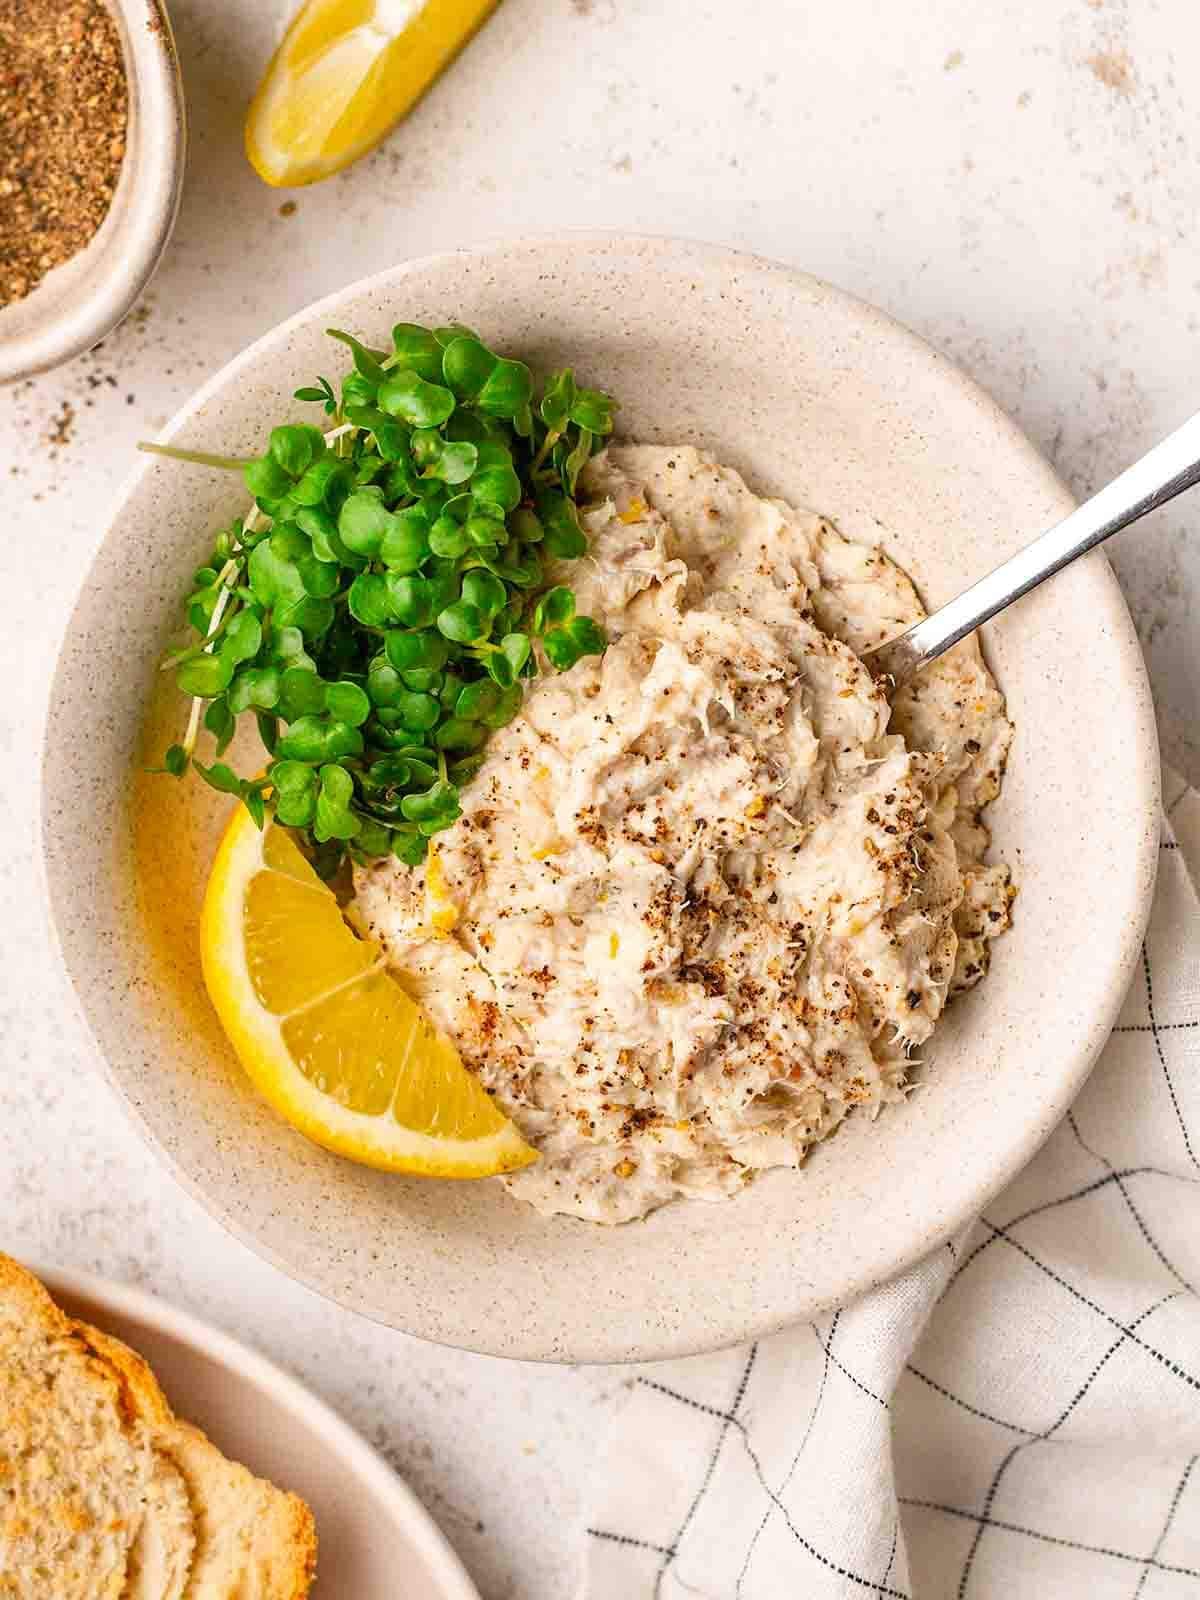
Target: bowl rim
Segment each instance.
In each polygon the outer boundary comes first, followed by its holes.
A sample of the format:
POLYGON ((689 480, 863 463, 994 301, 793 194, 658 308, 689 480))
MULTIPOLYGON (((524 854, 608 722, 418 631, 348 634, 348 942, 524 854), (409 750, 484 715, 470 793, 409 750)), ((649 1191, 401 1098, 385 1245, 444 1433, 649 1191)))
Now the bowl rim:
MULTIPOLYGON (((149 1146, 192 1197, 238 1241, 321 1297, 376 1322, 449 1347, 505 1358, 551 1362, 628 1363, 696 1356, 776 1333, 806 1318, 848 1303, 911 1268, 959 1232, 1021 1171, 1057 1126, 1087 1079, 1111 1031, 1136 966, 1150 912, 1157 869, 1161 780, 1157 733, 1146 667, 1133 623, 1114 573, 1101 553, 1083 558, 1095 577, 1098 612, 1105 602, 1111 648, 1119 654, 1137 716, 1131 723, 1130 741, 1140 753, 1136 766, 1137 791, 1128 806, 1147 822, 1131 846, 1137 851, 1133 874, 1141 888, 1141 899, 1121 924, 1122 937, 1111 944, 1104 1005, 1085 1030, 1070 1070, 1058 1072, 1055 1090, 993 1162, 983 1183, 912 1234, 908 1247, 880 1270, 862 1262, 837 1292, 821 1296, 796 1292, 796 1308, 763 1313, 720 1338, 654 1327, 636 1349, 606 1341, 603 1335, 589 1333, 564 1351, 549 1333, 515 1351, 500 1333, 459 1340, 396 1321, 345 1290, 337 1290, 296 1259, 286 1257, 244 1223, 232 1201, 224 1201, 189 1172, 160 1139, 108 1061, 67 958, 50 873, 56 828, 48 797, 49 740, 44 737, 40 763, 39 866, 52 938, 78 1015, 118 1100, 149 1146)), ((991 396, 954 362, 886 311, 797 267, 746 251, 684 237, 622 230, 570 228, 501 237, 408 259, 330 292, 269 329, 209 377, 158 434, 159 443, 175 439, 209 400, 257 360, 264 345, 285 339, 292 329, 327 315, 351 296, 376 291, 417 271, 455 260, 488 261, 497 251, 563 247, 619 250, 630 246, 670 255, 681 250, 698 263, 777 280, 835 302, 858 321, 906 347, 911 357, 950 385, 1023 462, 1049 502, 1057 502, 1064 516, 1077 505, 1069 489, 1025 433, 991 396)), ((64 648, 96 563, 113 527, 156 463, 150 456, 134 466, 120 488, 62 636, 64 648)), ((46 732, 62 692, 65 661, 62 647, 49 689, 46 732)))
MULTIPOLYGON (((173 29, 162 0, 106 0, 118 26, 131 98, 136 92, 139 123, 136 128, 138 176, 127 183, 128 246, 118 261, 103 253, 80 274, 75 295, 63 314, 36 321, 26 332, 8 338, 0 334, 0 385, 43 374, 95 346, 128 315, 152 278, 172 234, 182 197, 187 136, 185 102, 173 29)), ((127 150, 122 173, 132 172, 132 150, 127 150)), ((94 247, 105 229, 103 225, 81 255, 94 247)))

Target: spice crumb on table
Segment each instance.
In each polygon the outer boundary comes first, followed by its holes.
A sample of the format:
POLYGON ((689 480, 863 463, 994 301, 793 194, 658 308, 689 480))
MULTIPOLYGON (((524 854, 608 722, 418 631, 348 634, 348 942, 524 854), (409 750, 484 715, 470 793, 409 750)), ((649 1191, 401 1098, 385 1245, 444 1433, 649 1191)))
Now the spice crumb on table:
POLYGON ((51 271, 86 247, 107 216, 125 153, 128 87, 117 24, 102 0, 0 0, 0 308, 23 298, 51 271))

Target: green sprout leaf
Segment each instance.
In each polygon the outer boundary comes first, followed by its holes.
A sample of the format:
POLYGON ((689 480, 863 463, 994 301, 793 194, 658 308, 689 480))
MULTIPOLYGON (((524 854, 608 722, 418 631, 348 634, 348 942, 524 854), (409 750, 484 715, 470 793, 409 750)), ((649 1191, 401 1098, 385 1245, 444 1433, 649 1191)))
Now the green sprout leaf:
POLYGON ((277 820, 288 827, 305 828, 313 822, 316 814, 318 779, 311 767, 295 761, 281 760, 273 763, 268 770, 268 776, 275 791, 275 808, 277 820))
POLYGON ((382 491, 373 486, 360 489, 349 496, 343 505, 338 520, 338 534, 349 551, 368 560, 378 558, 385 534, 393 527, 393 514, 386 508, 382 491))
POLYGON ((395 698, 392 705, 405 727, 416 732, 424 732, 434 727, 440 718, 442 709, 436 697, 428 693, 410 691, 406 689, 395 698))
POLYGON ((353 780, 348 772, 333 763, 321 766, 313 828, 316 841, 323 842, 333 839, 344 840, 352 839, 359 832, 360 824, 349 806, 354 792, 353 780))
POLYGON ((576 395, 576 389, 573 373, 570 369, 565 369, 550 376, 546 382, 539 408, 539 415, 550 431, 560 432, 568 420, 576 395))
POLYGON ((437 597, 430 579, 418 574, 388 574, 386 581, 394 618, 408 628, 421 629, 432 623, 436 614, 437 597))
POLYGON ((577 442, 564 458, 561 469, 561 476, 563 487, 567 495, 573 498, 576 493, 580 475, 593 451, 594 437, 591 431, 585 428, 580 428, 577 442))
MULTIPOLYGON (((223 695, 211 701, 206 708, 203 720, 205 728, 213 735, 216 742, 216 752, 218 756, 224 754, 236 731, 236 718, 229 705, 227 698, 223 695)), ((182 747, 176 746, 172 749, 178 749, 182 747)))
POLYGON ((498 649, 487 653, 484 664, 486 672, 494 685, 501 689, 507 689, 516 682, 516 674, 509 660, 498 649))
POLYGON ((336 396, 327 378, 319 377, 315 386, 305 386, 294 391, 293 398, 303 401, 321 403, 326 413, 334 416, 338 409, 336 396))
POLYGON ((242 611, 232 621, 223 638, 220 648, 220 654, 223 660, 235 668, 243 662, 253 659, 261 648, 263 635, 262 624, 251 611, 242 611))
POLYGON ((337 529, 337 520, 326 507, 301 506, 296 513, 297 526, 310 538, 313 556, 320 561, 334 563, 340 567, 353 567, 360 559, 352 555, 341 539, 337 529))
POLYGON ((464 525, 469 545, 477 548, 490 549, 502 544, 506 541, 506 527, 501 517, 488 514, 474 514, 469 517, 464 525))
POLYGON ((253 595, 263 606, 271 608, 293 604, 302 599, 305 593, 302 579, 294 563, 278 556, 271 542, 263 542, 255 546, 249 557, 248 574, 253 595))
POLYGON ((539 495, 537 510, 544 529, 544 544, 548 554, 558 559, 575 559, 585 553, 588 541, 580 526, 574 503, 561 493, 550 491, 539 495))
POLYGON ((443 558, 455 560, 466 552, 471 546, 471 541, 464 524, 460 523, 451 515, 443 513, 432 526, 429 536, 429 548, 434 555, 443 558))
POLYGON ((469 643, 485 638, 488 626, 483 614, 477 607, 466 601, 459 601, 444 609, 437 617, 437 627, 444 637, 454 642, 469 643))
MULTIPOLYGON (((458 485, 470 479, 477 468, 479 452, 477 446, 467 441, 455 442, 442 441, 440 434, 434 434, 440 443, 423 471, 423 477, 437 479, 449 485, 458 485)), ((419 435, 413 434, 414 446, 419 435)))
POLYGON ((402 813, 407 820, 420 823, 448 816, 457 816, 459 809, 458 791, 454 786, 440 780, 433 783, 426 791, 406 796, 402 803, 402 813))
POLYGON ((251 667, 241 670, 233 679, 227 692, 226 699, 229 712, 235 717, 250 709, 270 711, 279 704, 281 674, 275 666, 268 666, 259 668, 251 667))
POLYGON ((425 429, 439 427, 448 419, 455 407, 455 397, 449 389, 426 380, 413 371, 402 371, 388 375, 379 390, 379 404, 382 410, 415 428, 425 429))
POLYGON ((480 720, 495 707, 499 700, 502 690, 487 679, 473 681, 462 689, 455 704, 454 712, 456 717, 469 721, 480 720))
POLYGON ((411 506, 391 514, 392 520, 383 537, 377 553, 380 560, 390 571, 403 574, 416 572, 430 553, 430 518, 423 506, 411 506))
POLYGON ((353 836, 352 856, 355 860, 375 858, 389 854, 391 847, 391 830, 376 820, 359 816, 358 821, 359 825, 357 833, 353 836))
POLYGON ((523 493, 520 478, 510 463, 481 466, 471 481, 472 498, 477 506, 496 506, 505 514, 516 509, 520 503, 523 493))
POLYGON ((607 635, 603 628, 590 617, 582 616, 573 619, 566 630, 571 637, 579 655, 602 655, 607 648, 608 640, 607 635))
POLYGON ((514 684, 504 689, 495 703, 480 719, 491 730, 497 730, 507 725, 517 714, 522 704, 524 692, 521 684, 514 684))
POLYGON ((327 454, 315 460, 303 473, 290 491, 291 497, 297 505, 310 507, 331 506, 349 491, 350 475, 346 464, 327 454))
POLYGON ((305 424, 279 426, 272 430, 269 442, 269 456, 286 474, 289 479, 297 479, 304 475, 312 464, 325 453, 324 437, 317 428, 305 424))
POLYGON ((364 747, 362 735, 356 728, 323 716, 305 715, 293 722, 278 743, 278 753, 283 758, 312 764, 335 761, 341 757, 362 755, 364 747))
POLYGON ((227 764, 219 762, 207 766, 194 759, 192 763, 193 768, 211 788, 221 793, 241 796, 244 785, 243 781, 227 764))
POLYGON ((461 600, 472 606, 485 618, 489 620, 495 617, 505 605, 507 600, 507 591, 503 582, 489 572, 476 569, 467 573, 462 580, 461 600))
POLYGON ((356 373, 368 384, 368 395, 386 380, 387 375, 381 363, 385 358, 384 353, 370 350, 348 333, 331 328, 327 330, 329 336, 348 346, 352 352, 356 373))
POLYGON ((371 710, 371 702, 365 690, 353 682, 339 681, 327 685, 325 698, 327 711, 335 721, 358 729, 367 719, 371 710))
POLYGON ((280 676, 280 695, 278 704, 281 715, 289 722, 297 722, 301 717, 317 716, 326 709, 326 685, 315 671, 310 668, 297 666, 287 668, 280 676))
POLYGON ((469 337, 457 337, 447 344, 442 354, 442 375, 446 384, 459 399, 476 399, 498 365, 498 358, 476 339, 469 337))
POLYGON ((603 630, 589 617, 577 617, 558 627, 551 628, 545 635, 542 642, 547 658, 557 671, 566 671, 586 655, 602 654, 607 644, 607 638, 603 630))
POLYGON ((528 408, 531 402, 533 385, 530 369, 520 361, 502 360, 498 360, 478 394, 476 403, 482 412, 498 417, 513 418, 528 408))
POLYGON ((575 615, 575 594, 568 588, 558 586, 547 591, 536 604, 532 613, 531 626, 533 633, 540 635, 548 628, 559 626, 571 621, 575 615))
POLYGON ((398 672, 422 668, 439 671, 449 659, 449 646, 444 637, 432 630, 405 632, 397 630, 387 633, 385 640, 386 660, 398 672))
POLYGON ((515 674, 519 674, 529 659, 531 648, 529 637, 525 633, 515 632, 506 635, 501 641, 501 650, 511 664, 515 674))
POLYGON ((425 380, 436 383, 441 381, 443 373, 443 347, 428 329, 412 323, 399 323, 393 329, 393 354, 391 362, 392 369, 398 371, 412 371, 425 380))
POLYGON ((386 580, 381 574, 363 573, 356 577, 350 587, 347 602, 351 615, 366 627, 381 628, 394 620, 386 580))
POLYGON ((403 863, 414 868, 420 866, 426 858, 428 851, 428 839, 414 830, 398 830, 393 834, 392 853, 403 863))
POLYGON ((176 673, 177 685, 183 693, 200 698, 215 698, 227 689, 233 677, 234 663, 219 655, 204 654, 180 664, 176 673))
POLYGON ((610 396, 595 390, 584 389, 578 391, 570 407, 570 420, 581 428, 600 435, 606 435, 613 431, 615 403, 610 396))
POLYGON ((487 739, 487 730, 477 722, 455 716, 444 721, 436 730, 434 736, 435 742, 440 750, 469 752, 479 749, 487 739))

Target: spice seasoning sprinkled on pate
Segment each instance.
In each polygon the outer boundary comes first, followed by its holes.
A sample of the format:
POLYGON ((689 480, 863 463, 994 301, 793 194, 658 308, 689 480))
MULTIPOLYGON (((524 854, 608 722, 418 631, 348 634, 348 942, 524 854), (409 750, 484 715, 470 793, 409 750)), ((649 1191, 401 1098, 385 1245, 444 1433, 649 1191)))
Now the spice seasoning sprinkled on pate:
POLYGON ((517 720, 494 737, 458 820, 419 871, 384 861, 356 871, 357 911, 395 970, 542 1155, 539 1163, 502 1181, 539 1210, 616 1223, 641 1216, 676 1195, 711 1199, 736 1192, 761 1168, 795 1165, 857 1105, 872 1113, 905 1096, 908 1070, 952 994, 984 976, 990 940, 1009 925, 1010 871, 984 861, 990 838, 979 813, 997 793, 1012 732, 1000 694, 972 637, 890 699, 858 656, 924 614, 910 580, 880 552, 846 541, 820 516, 754 495, 737 474, 690 448, 628 446, 602 452, 584 472, 591 559, 572 574, 580 605, 609 629, 608 652, 534 685, 517 720))

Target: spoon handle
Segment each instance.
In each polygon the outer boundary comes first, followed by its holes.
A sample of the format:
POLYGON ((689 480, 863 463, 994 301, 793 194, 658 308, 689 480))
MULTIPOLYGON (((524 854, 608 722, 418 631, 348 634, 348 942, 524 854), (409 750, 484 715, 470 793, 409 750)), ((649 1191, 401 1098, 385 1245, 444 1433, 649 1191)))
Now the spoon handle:
POLYGON ((1073 512, 970 588, 896 639, 869 653, 873 671, 904 681, 988 619, 1118 531, 1200 482, 1200 415, 1196 414, 1073 512))

